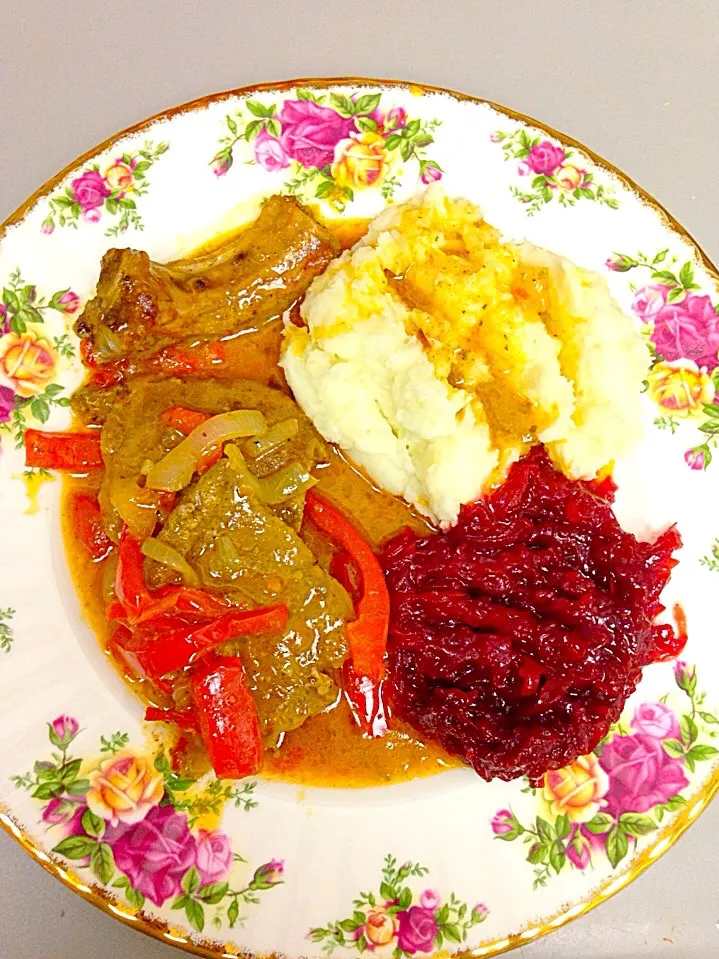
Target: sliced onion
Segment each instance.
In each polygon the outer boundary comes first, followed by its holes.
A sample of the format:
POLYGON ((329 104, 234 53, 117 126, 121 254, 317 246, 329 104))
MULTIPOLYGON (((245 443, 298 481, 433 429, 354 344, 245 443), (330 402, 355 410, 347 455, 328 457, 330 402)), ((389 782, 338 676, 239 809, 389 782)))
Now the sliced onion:
POLYGON ((138 486, 136 480, 132 478, 119 478, 112 481, 109 490, 110 503, 120 517, 128 526, 133 534, 141 539, 151 535, 157 522, 158 499, 156 494, 138 486))
POLYGON ((277 505, 294 495, 304 493, 318 482, 301 464, 294 462, 258 481, 259 489, 259 495, 263 502, 269 505, 277 505))
POLYGON ((301 464, 294 462, 262 479, 255 477, 249 470, 246 462, 238 447, 230 443, 225 449, 225 453, 232 467, 240 476, 240 487, 254 493, 264 503, 268 505, 277 505, 294 495, 305 492, 318 482, 301 464))
POLYGON ((233 444, 229 444, 224 448, 224 453, 233 469, 238 475, 240 479, 240 488, 244 491, 249 491, 259 496, 259 480, 250 472, 245 459, 237 445, 233 444))
POLYGON ((174 548, 162 541, 154 538, 147 538, 141 546, 142 553, 149 558, 180 573, 187 585, 194 586, 198 585, 198 576, 184 557, 174 548))
POLYGON ((123 351, 120 341, 114 336, 107 326, 100 324, 96 327, 93 345, 93 352, 99 357, 103 359, 113 358, 123 351))
POLYGON ((234 570, 240 562, 240 555, 231 538, 229 535, 221 535, 215 542, 215 555, 220 565, 224 568, 230 570, 234 570))
POLYGON ((203 454, 211 448, 234 438, 258 435, 266 432, 266 422, 264 417, 258 410, 237 410, 212 417, 195 429, 172 450, 163 457, 150 471, 147 476, 147 488, 177 492, 189 484, 203 454))
POLYGON ((262 436, 246 441, 244 445, 244 450, 247 456, 254 459, 274 450, 283 443, 297 435, 299 424, 296 417, 279 422, 273 426, 262 436))

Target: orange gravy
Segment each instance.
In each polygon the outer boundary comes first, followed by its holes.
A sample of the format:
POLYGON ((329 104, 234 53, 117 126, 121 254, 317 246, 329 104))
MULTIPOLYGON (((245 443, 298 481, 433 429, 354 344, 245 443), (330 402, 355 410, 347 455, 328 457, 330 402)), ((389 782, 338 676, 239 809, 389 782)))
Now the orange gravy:
MULTIPOLYGON (((384 737, 376 740, 362 734, 343 699, 321 715, 310 718, 298 729, 286 734, 279 749, 266 752, 262 773, 267 777, 302 785, 346 787, 364 787, 381 785, 435 774, 461 764, 433 742, 427 743, 407 725, 392 719, 392 730, 384 737)), ((340 503, 374 547, 405 525, 422 532, 430 531, 427 522, 400 500, 374 488, 366 476, 349 464, 338 451, 332 450, 329 464, 318 469, 319 489, 340 503)), ((105 614, 103 586, 108 561, 94 562, 72 533, 68 496, 79 489, 97 491, 100 476, 64 478, 63 533, 70 571, 86 618, 104 649, 110 633, 105 614)), ((275 320, 258 330, 234 337, 228 367, 218 375, 253 378, 277 386, 284 383, 278 363, 281 339, 281 322, 275 320)), ((367 231, 367 221, 328 222, 345 250, 367 231)), ((329 548, 318 535, 308 534, 308 542, 322 564, 328 558, 329 548)), ((140 697, 146 700, 144 684, 122 675, 140 697)))

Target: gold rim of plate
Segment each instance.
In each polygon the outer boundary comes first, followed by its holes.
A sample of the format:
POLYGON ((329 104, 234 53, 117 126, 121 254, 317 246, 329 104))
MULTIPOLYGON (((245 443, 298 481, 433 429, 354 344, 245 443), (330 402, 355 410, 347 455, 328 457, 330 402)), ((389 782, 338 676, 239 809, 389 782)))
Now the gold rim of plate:
MULTIPOLYGON (((504 115, 541 130, 587 155, 599 167, 611 173, 657 213, 669 228, 680 235, 693 249, 696 257, 719 288, 719 272, 702 248, 683 225, 660 203, 619 168, 577 140, 534 118, 495 102, 443 87, 394 79, 380 79, 350 76, 329 78, 302 78, 251 85, 201 97, 165 111, 161 111, 113 135, 76 158, 37 190, 0 225, 0 241, 8 228, 20 223, 37 202, 48 195, 70 172, 111 147, 117 140, 142 131, 157 121, 174 117, 234 97, 272 91, 283 91, 293 87, 328 88, 345 85, 400 88, 419 96, 429 93, 443 94, 455 100, 487 105, 504 115)), ((677 814, 673 822, 658 834, 657 840, 636 857, 623 872, 599 886, 588 899, 539 922, 527 925, 521 932, 502 939, 492 940, 479 947, 450 954, 456 957, 493 957, 529 943, 584 915, 623 889, 673 846, 719 791, 719 766, 691 802, 677 814)), ((8 807, 0 803, 0 827, 17 841, 27 853, 47 871, 83 898, 107 914, 151 937, 202 957, 232 959, 255 955, 230 944, 199 944, 162 920, 149 918, 112 899, 105 889, 95 884, 89 885, 46 853, 13 818, 8 807)), ((448 956, 446 949, 434 955, 448 956)))

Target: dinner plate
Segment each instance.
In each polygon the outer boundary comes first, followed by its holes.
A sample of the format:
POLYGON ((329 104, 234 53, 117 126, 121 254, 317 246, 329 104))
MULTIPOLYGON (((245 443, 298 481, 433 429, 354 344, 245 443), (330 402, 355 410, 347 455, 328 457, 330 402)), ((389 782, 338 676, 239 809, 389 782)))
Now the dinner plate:
POLYGON ((147 120, 91 150, 42 187, 4 224, 0 241, 0 492, 2 540, 0 559, 0 821, 30 854, 77 893, 135 928, 201 955, 345 956, 373 952, 393 959, 440 951, 495 955, 558 927, 619 891, 673 844, 709 801, 718 786, 719 673, 714 625, 719 569, 719 511, 712 458, 719 433, 719 297, 716 270, 677 222, 629 179, 574 140, 503 107, 442 89, 397 82, 342 78, 268 84, 204 98, 147 120), (142 707, 107 662, 85 620, 64 559, 59 510, 60 482, 41 473, 25 474, 21 446, 27 425, 62 429, 69 424, 68 397, 82 376, 72 324, 93 290, 102 253, 117 244, 142 248, 158 261, 173 258, 254 217, 264 196, 290 191, 326 215, 365 218, 437 181, 476 203, 507 238, 529 240, 601 273, 654 351, 645 394, 646 430, 636 454, 616 464, 618 517, 635 534, 649 538, 676 521, 685 543, 664 600, 666 618, 686 619, 689 639, 680 661, 652 666, 600 750, 548 775, 538 789, 523 781, 485 783, 467 768, 396 785, 359 790, 307 788, 266 780, 182 782, 171 770, 161 742, 142 721, 142 707))

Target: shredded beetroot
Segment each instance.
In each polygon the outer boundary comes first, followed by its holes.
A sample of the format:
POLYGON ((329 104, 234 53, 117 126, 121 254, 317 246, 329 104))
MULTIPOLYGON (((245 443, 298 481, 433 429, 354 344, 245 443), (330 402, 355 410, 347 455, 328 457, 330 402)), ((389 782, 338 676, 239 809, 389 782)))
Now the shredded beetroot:
POLYGON ((463 510, 457 525, 447 532, 419 538, 407 529, 386 544, 382 557, 391 599, 389 646, 389 694, 393 711, 426 735, 436 738, 451 752, 465 757, 483 778, 540 777, 547 769, 558 768, 591 751, 618 717, 628 696, 634 691, 646 664, 678 654, 684 641, 668 626, 653 625, 662 607, 658 599, 676 561, 672 554, 682 543, 674 526, 652 543, 641 542, 620 527, 611 508, 615 488, 611 481, 588 483, 571 481, 553 468, 544 452, 538 447, 513 466, 504 485, 486 499, 463 510))

